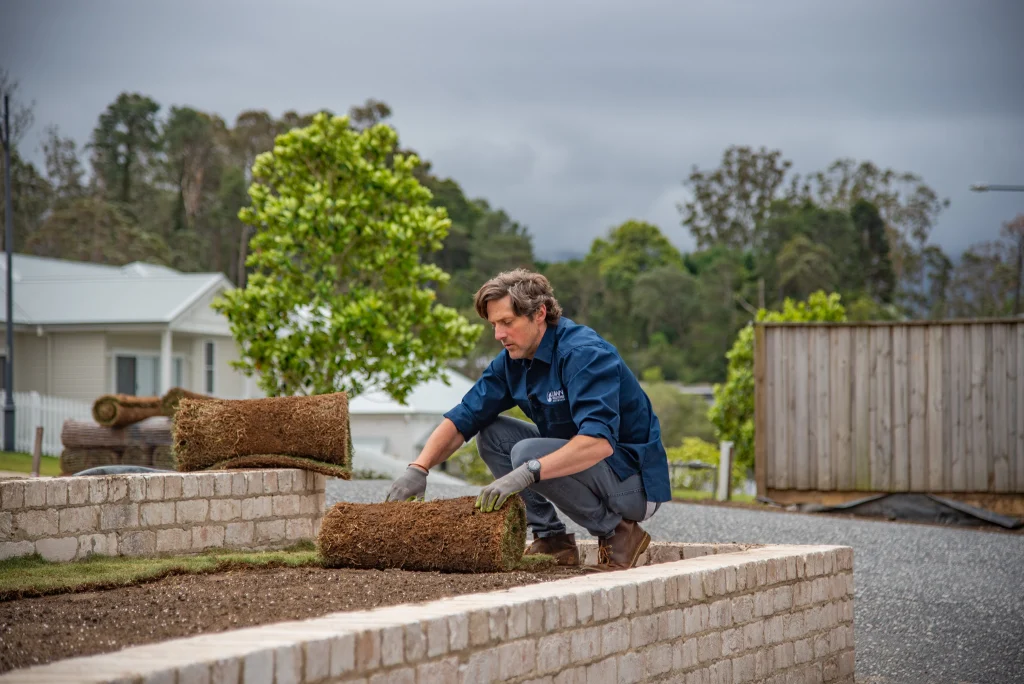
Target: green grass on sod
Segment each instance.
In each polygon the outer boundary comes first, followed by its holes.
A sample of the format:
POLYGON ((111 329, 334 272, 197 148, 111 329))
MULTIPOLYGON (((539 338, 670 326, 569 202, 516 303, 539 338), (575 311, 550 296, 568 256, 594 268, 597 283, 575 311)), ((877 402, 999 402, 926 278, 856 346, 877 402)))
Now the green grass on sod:
POLYGON ((62 593, 106 589, 135 585, 173 575, 218 572, 241 567, 260 568, 318 566, 321 560, 313 542, 306 541, 283 550, 255 552, 237 552, 211 551, 197 555, 142 558, 138 557, 96 556, 74 562, 49 562, 36 555, 0 561, 0 601, 62 593))
MULTIPOLYGON (((0 471, 9 471, 30 474, 32 470, 32 454, 21 452, 12 452, 0 451, 0 471)), ((40 460, 40 475, 47 476, 59 476, 61 473, 60 462, 58 458, 43 455, 40 460)))

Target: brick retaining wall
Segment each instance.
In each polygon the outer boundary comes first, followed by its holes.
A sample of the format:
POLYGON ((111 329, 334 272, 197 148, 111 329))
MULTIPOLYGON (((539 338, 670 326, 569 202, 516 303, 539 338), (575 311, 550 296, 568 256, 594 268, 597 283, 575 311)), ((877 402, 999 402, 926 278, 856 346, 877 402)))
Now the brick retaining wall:
POLYGON ((220 472, 115 475, 11 480, 0 483, 0 559, 37 553, 49 560, 65 561, 95 555, 143 555, 191 553, 214 547, 256 549, 280 547, 315 537, 324 511, 325 476, 297 469, 270 469, 220 472))
POLYGON ((424 604, 387 607, 172 640, 92 657, 76 658, 4 674, 0 682, 133 682, 310 684, 314 683, 407 684, 510 682, 517 684, 627 683, 640 681, 693 683, 792 682, 854 682, 853 553, 849 547, 768 545, 741 550, 735 545, 653 544, 650 565, 626 571, 573 578, 481 594, 445 598, 424 604), (710 551, 719 553, 675 561, 670 559, 710 551))

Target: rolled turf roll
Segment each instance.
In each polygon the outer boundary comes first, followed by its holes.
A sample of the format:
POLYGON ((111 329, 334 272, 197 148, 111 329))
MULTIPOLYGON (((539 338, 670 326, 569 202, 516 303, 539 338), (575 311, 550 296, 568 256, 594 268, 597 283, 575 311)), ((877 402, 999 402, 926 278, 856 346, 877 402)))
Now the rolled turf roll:
POLYGON ((64 448, 59 459, 62 475, 71 475, 87 469, 99 466, 120 464, 120 454, 115 449, 91 448, 64 448))
POLYGON ((107 394, 99 397, 95 400, 92 409, 92 414, 95 421, 101 425, 108 427, 123 427, 150 417, 163 415, 163 411, 160 397, 141 397, 119 394, 107 394))
POLYGON ((335 504, 324 517, 317 538, 318 551, 327 566, 372 569, 395 569, 470 573, 511 571, 519 566, 525 550, 526 532, 525 507, 521 498, 516 494, 498 511, 484 514, 474 507, 475 497, 464 497, 423 502, 389 502, 365 504, 342 502, 335 504))
POLYGON ((169 446, 171 442, 171 423, 169 418, 162 416, 154 416, 121 428, 107 427, 92 421, 67 419, 62 423, 61 444, 67 448, 121 448, 136 444, 151 446, 169 446))
POLYGON ((343 393, 229 400, 221 399, 198 400, 182 398, 173 425, 173 448, 179 470, 184 471, 235 468, 301 468, 345 479, 351 478, 352 446, 350 437, 347 394, 343 393))
POLYGON ((162 469, 173 470, 177 470, 177 464, 175 456, 170 446, 156 446, 153 451, 152 460, 153 467, 162 469))
POLYGON ((212 398, 206 395, 189 391, 179 387, 173 387, 164 394, 161 400, 163 415, 170 417, 174 416, 182 398, 186 398, 198 400, 204 400, 212 398))

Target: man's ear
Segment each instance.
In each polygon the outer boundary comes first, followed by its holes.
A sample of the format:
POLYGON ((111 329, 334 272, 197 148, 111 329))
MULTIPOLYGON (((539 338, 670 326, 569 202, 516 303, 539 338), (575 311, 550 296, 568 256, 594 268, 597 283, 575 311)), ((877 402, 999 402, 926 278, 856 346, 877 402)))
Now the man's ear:
POLYGON ((535 315, 534 323, 539 325, 540 322, 546 319, 546 314, 547 312, 546 305, 542 304, 538 310, 535 315))

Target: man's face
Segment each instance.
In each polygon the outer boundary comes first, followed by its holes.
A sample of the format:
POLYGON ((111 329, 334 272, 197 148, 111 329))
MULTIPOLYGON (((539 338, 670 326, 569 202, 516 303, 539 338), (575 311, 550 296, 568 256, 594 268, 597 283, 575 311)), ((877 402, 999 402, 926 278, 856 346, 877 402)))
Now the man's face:
POLYGON ((515 316, 510 296, 506 296, 500 299, 488 301, 487 306, 488 320, 494 328, 495 339, 505 347, 511 358, 519 359, 524 358, 531 360, 543 337, 546 327, 545 319, 546 307, 542 306, 534 316, 515 316))

